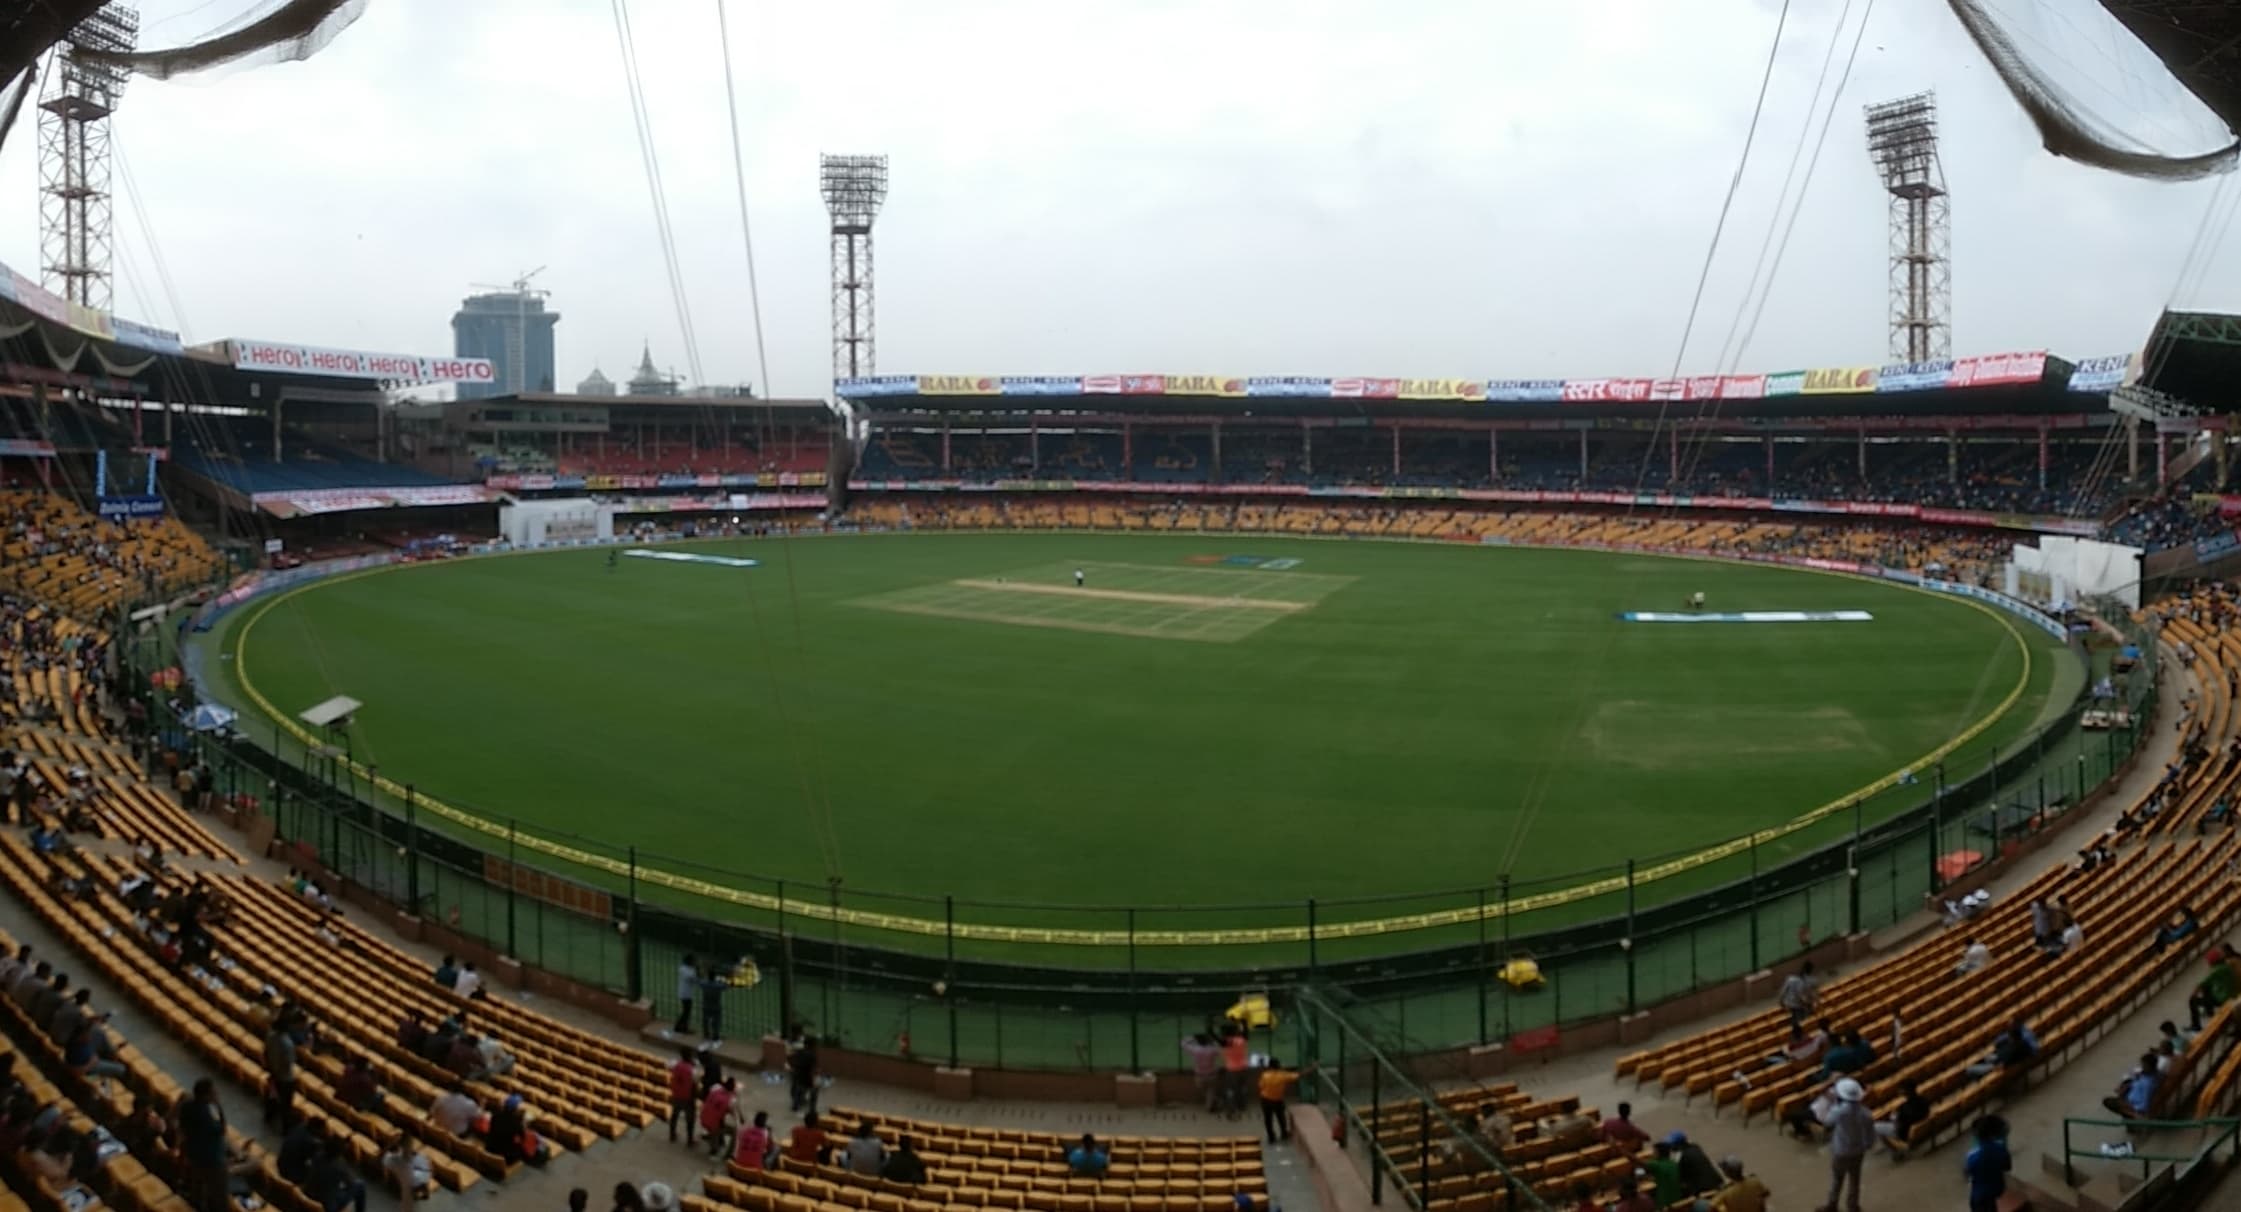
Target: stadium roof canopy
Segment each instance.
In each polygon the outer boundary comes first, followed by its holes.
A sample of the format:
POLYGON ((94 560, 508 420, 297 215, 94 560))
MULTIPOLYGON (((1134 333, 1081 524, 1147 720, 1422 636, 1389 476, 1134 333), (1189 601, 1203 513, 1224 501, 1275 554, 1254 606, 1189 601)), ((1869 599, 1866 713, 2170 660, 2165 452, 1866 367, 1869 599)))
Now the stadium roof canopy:
POLYGON ((2190 90, 2231 128, 2241 132, 2241 7, 2228 0, 2102 0, 2103 6, 2161 60, 2183 86, 2190 90))
POLYGON ((832 408, 825 400, 812 398, 765 398, 741 396, 655 395, 618 394, 601 396, 543 392, 523 392, 484 397, 458 402, 480 406, 517 404, 532 406, 597 406, 612 409, 645 409, 684 412, 696 409, 741 409, 768 410, 793 414, 831 414, 832 408))
POLYGON ((65 34, 100 8, 104 0, 32 0, 32 2, 0 6, 0 82, 11 80, 27 68, 49 48, 62 40, 65 34))
POLYGON ((2143 385, 2198 407, 2223 412, 2241 411, 2241 315, 2200 312, 2166 311, 2149 336, 2143 357, 2143 385))

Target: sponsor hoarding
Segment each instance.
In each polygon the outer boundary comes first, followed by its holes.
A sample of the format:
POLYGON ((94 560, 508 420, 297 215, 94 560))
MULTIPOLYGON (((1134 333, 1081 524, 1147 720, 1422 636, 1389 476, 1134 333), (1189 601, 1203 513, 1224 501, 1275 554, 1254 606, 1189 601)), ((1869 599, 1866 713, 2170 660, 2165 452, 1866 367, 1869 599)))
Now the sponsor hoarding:
POLYGON ((840 380, 835 385, 836 393, 844 398, 868 398, 916 394, 918 380, 916 376, 892 375, 840 380))
POLYGON ((2131 374, 2135 363, 2135 355, 2124 354, 2085 359, 2079 362, 2074 367, 2068 383, 2069 391, 2096 392, 2113 391, 2124 385, 2131 374))
POLYGON ((111 521, 148 520, 162 517, 165 513, 164 502, 160 496, 148 495, 101 497, 97 503, 97 515, 103 519, 111 521))
POLYGON ((952 395, 957 396, 991 396, 999 394, 998 380, 990 376, 958 375, 930 375, 917 377, 917 394, 928 396, 952 395))
POLYGON ((2030 384, 2039 381, 2044 375, 2046 356, 2045 351, 2032 351, 1957 358, 1947 385, 1956 388, 1979 386, 2030 384))
POLYGON ((1273 398, 1327 398, 1330 394, 1330 383, 1327 379, 1299 376, 1261 376, 1246 379, 1246 394, 1250 397, 1273 398))
POLYGON ((1476 379, 1433 378, 1429 379, 1399 379, 1397 394, 1399 399, 1414 400, 1480 401, 1485 399, 1485 382, 1476 379))
POLYGON ((348 350, 234 338, 229 341, 237 369, 296 373, 351 379, 413 383, 453 382, 486 384, 496 381, 493 362, 475 358, 437 358, 348 350))
POLYGON ((1073 396, 1081 394, 1082 384, 1079 376, 1005 376, 998 380, 999 394, 1009 396, 1073 396))
POLYGON ((1232 397, 1243 397, 1245 393, 1244 379, 1213 375, 1163 375, 1163 393, 1170 395, 1232 397))
POLYGON ((1488 401, 1509 402, 1562 402, 1565 398, 1563 380, 1492 380, 1487 383, 1485 397, 1488 401))
POLYGON ((1884 393, 1944 389, 1951 380, 1954 363, 1950 358, 1885 366, 1879 371, 1874 390, 1884 393))
POLYGON ((1876 390, 1878 375, 1877 369, 1872 367, 1814 369, 1806 371, 1800 389, 1802 394, 1811 395, 1868 393, 1876 390))

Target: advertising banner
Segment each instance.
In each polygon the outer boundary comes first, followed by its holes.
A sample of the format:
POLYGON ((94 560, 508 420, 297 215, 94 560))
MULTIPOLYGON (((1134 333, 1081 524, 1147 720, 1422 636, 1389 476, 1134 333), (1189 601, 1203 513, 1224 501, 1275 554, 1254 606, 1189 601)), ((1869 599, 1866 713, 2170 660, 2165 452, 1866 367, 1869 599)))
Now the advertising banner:
POLYGON ((2241 537, 2233 532, 2223 532, 2196 541, 2193 546, 2197 563, 2207 563, 2241 550, 2241 537))
POLYGON ((182 353, 184 348, 179 333, 112 317, 113 337, 118 343, 159 353, 174 354, 182 353))
POLYGON ((1430 379, 1403 379, 1398 382, 1397 394, 1399 399, 1416 400, 1481 401, 1485 399, 1486 384, 1482 381, 1473 379, 1434 378, 1430 379))
POLYGON ((1082 390, 1088 394, 1120 394, 1122 376, 1114 375, 1095 375, 1082 377, 1082 390))
POLYGON ((840 380, 835 385, 836 394, 844 398, 872 398, 916 394, 918 387, 918 377, 892 375, 840 380))
POLYGON ((1687 399, 1688 383, 1686 379, 1657 379, 1652 381, 1649 399, 1654 401, 1665 402, 1687 399))
POLYGON ((1874 390, 1885 393, 1942 389, 1951 381, 1954 364, 1950 358, 1930 361, 1884 366, 1878 374, 1874 390))
POLYGON ((478 504, 496 500, 498 495, 492 486, 467 484, 423 486, 396 488, 277 491, 253 494, 252 501, 259 510, 280 518, 338 513, 370 509, 424 507, 478 504))
POLYGON ((1246 382, 1246 393, 1249 397, 1272 398, 1328 398, 1330 394, 1330 381, 1326 379, 1298 376, 1250 377, 1246 382))
POLYGON ((1562 402, 1565 398, 1563 380, 1511 380, 1490 380, 1485 386, 1485 400, 1501 402, 1562 402))
POLYGON ((26 457, 49 458, 55 457, 56 452, 52 443, 42 440, 9 438, 0 440, 0 457, 26 457))
POLYGON ((374 381, 392 381, 413 383, 452 382, 486 384, 495 382, 494 365, 488 359, 420 357, 248 340, 236 338, 229 341, 237 369, 287 372, 374 381))
POLYGON ((1569 403, 1594 402, 1640 402, 1649 400, 1653 381, 1648 379, 1606 379, 1568 379, 1563 382, 1563 400, 1569 403))
POLYGON ((105 312, 73 302, 67 304, 68 325, 75 330, 104 339, 113 340, 115 335, 109 315, 105 312))
POLYGON ((1075 396, 1081 394, 1082 382, 1079 376, 1006 376, 998 380, 999 394, 1009 396, 1075 396))
POLYGON ((965 375, 933 375, 917 377, 917 392, 923 396, 991 396, 999 394, 998 382, 994 377, 965 375))
POLYGON ((1878 373, 1875 367, 1813 369, 1805 372, 1801 388, 1802 394, 1813 395, 1868 393, 1876 390, 1878 373))
POLYGON ((1796 370, 1765 375, 1765 396, 1769 398, 1795 396, 1803 393, 1806 371, 1796 370))
POLYGON ((1153 374, 1120 375, 1120 394, 1129 395, 1157 395, 1164 394, 1166 390, 1166 376, 1153 374))
POLYGON ((2113 391, 2125 385, 2133 369, 2136 355, 2123 354, 2082 360, 2075 365, 2068 383, 2068 390, 2080 392, 2098 392, 2113 391))
POLYGON ((1685 393, 1683 398, 1692 401, 1709 401, 1719 399, 1721 392, 1721 377, 1714 375, 1689 377, 1685 382, 1685 393))
POLYGON ((2047 355, 2043 350, 1960 358, 1956 360, 1947 386, 1957 388, 1977 386, 2033 384, 2043 377, 2047 355))
POLYGON ((1164 394, 1192 396, 1241 397, 1245 396, 1245 385, 1242 379, 1211 375, 1162 375, 1164 394))
POLYGON ((136 495, 107 497, 100 498, 97 503, 97 515, 106 521, 150 520, 162 517, 165 512, 163 499, 159 496, 136 495))
POLYGON ((1766 376, 1758 374, 1721 376, 1719 388, 1719 398, 1726 400, 1762 399, 1768 394, 1766 376))
POLYGON ((1339 378, 1331 381, 1331 394, 1333 398, 1388 399, 1399 398, 1403 380, 1391 378, 1339 378))
POLYGON ((69 319, 69 303, 61 297, 48 292, 36 282, 12 271, 8 271, 10 297, 22 307, 53 323, 67 324, 69 319))

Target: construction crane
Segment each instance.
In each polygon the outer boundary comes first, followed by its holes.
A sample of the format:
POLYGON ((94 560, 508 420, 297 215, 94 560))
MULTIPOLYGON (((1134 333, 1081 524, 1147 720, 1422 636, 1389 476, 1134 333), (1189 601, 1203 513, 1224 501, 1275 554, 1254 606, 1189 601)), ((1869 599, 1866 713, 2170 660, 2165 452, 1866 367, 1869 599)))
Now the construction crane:
POLYGON ((511 294, 515 296, 518 309, 517 322, 508 332, 506 350, 510 381, 508 385, 512 393, 519 394, 527 389, 526 347, 527 327, 527 303, 532 298, 548 298, 551 292, 531 286, 531 280, 548 268, 542 265, 518 275, 511 284, 470 283, 471 288, 495 294, 511 294))

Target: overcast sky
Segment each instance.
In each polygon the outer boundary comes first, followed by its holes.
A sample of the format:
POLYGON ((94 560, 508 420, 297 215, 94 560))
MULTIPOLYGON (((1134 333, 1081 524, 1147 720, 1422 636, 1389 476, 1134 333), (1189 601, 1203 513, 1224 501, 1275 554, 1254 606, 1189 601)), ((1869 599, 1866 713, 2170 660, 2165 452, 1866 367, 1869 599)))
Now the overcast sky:
MULTIPOLYGON (((1483 0, 1128 0, 859 0, 845 4, 733 0, 729 13, 772 383, 777 394, 823 395, 829 378, 827 230, 815 179, 819 151, 890 154, 891 196, 877 226, 879 371, 996 374, 1111 372, 1519 377, 1667 373, 1743 138, 1780 5, 1774 0, 1494 3, 1483 0)), ((119 186, 117 312, 205 339, 238 336, 411 353, 449 353, 448 317, 472 283, 502 283, 530 267, 554 297, 563 388, 597 365, 621 380, 649 340, 658 363, 687 372, 607 0, 372 0, 360 21, 312 60, 130 87, 114 128, 136 195, 119 186)), ((2077 358, 2137 349, 2164 303, 2241 309, 2241 232, 2180 289, 2181 268, 2216 186, 2138 183, 2051 159, 1939 0, 1878 0, 1766 309, 1745 351, 1722 358, 1838 18, 1838 0, 1799 0, 1683 371, 1875 364, 1886 360, 1887 207, 1863 146, 1862 105, 1936 88, 1952 203, 1955 353, 2041 348, 2077 358)), ((636 0, 630 10, 705 378, 758 380, 713 0, 636 0)), ((2169 152, 2220 145, 2223 128, 2090 0, 1999 0, 2019 40, 2099 115, 2169 152)), ((0 262, 36 274, 36 142, 28 115, 0 157, 0 262)), ((247 9, 249 0, 147 0, 143 45, 188 42, 247 9)))

